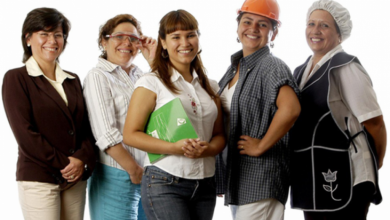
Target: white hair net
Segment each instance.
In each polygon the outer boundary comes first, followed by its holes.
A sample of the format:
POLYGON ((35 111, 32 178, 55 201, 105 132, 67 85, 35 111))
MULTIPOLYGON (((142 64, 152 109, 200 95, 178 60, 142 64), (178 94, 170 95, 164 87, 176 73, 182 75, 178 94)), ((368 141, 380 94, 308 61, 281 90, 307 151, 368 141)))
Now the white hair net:
POLYGON ((350 36, 352 28, 352 21, 351 21, 349 12, 347 9, 337 2, 330 0, 320 0, 315 2, 314 2, 312 6, 309 8, 307 15, 307 19, 306 20, 308 21, 311 14, 314 10, 324 10, 330 13, 334 19, 340 30, 341 37, 341 41, 344 41, 350 36))

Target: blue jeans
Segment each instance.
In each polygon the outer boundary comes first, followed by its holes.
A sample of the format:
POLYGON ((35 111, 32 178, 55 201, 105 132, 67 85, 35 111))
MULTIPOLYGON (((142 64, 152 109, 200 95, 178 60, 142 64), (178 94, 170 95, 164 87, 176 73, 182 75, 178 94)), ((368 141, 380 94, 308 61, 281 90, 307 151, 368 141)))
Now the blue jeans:
POLYGON ((143 207, 148 220, 211 220, 213 216, 216 200, 215 182, 214 177, 196 180, 180 178, 172 175, 154 166, 147 166, 145 169, 141 185, 141 191, 143 207))
POLYGON ((91 177, 88 181, 88 189, 89 207, 91 220, 147 220, 141 204, 140 185, 131 183, 130 178, 127 172, 119 169, 98 163, 91 177))

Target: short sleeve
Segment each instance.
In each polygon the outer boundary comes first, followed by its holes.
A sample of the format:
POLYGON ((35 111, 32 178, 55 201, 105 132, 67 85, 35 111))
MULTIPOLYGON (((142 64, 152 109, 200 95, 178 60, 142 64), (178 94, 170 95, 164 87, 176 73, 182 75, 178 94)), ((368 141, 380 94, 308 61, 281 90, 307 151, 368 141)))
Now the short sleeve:
POLYGON ((157 94, 158 94, 158 77, 154 74, 156 73, 149 73, 144 75, 139 79, 138 80, 135 85, 135 89, 139 87, 142 87, 147 89, 157 94))
POLYGON ((270 86, 273 102, 276 103, 277 95, 278 97, 279 90, 282 86, 287 85, 291 87, 297 95, 298 97, 299 95, 299 89, 294 79, 288 66, 281 60, 275 57, 272 57, 272 65, 270 65, 268 69, 269 79, 268 86, 270 86))
POLYGON ((382 115, 382 111, 381 110, 374 90, 372 84, 371 80, 369 76, 365 70, 359 63, 354 62, 334 70, 334 77, 336 84, 339 88, 340 94, 342 100, 352 113, 358 120, 361 123, 372 118, 382 115))

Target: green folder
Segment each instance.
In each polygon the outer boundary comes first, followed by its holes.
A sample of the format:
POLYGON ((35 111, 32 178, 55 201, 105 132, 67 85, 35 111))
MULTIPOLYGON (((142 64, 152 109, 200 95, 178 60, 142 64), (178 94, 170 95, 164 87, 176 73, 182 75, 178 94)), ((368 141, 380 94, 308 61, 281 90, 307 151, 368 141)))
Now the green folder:
MULTIPOLYGON (((151 114, 148 123, 146 127, 145 133, 153 137, 166 141, 173 143, 183 139, 187 139, 191 138, 194 139, 199 138, 191 123, 185 111, 179 98, 175 98, 158 109, 151 114)), ((167 155, 161 154, 148 153, 148 156, 151 163, 155 162, 161 159, 167 155)))

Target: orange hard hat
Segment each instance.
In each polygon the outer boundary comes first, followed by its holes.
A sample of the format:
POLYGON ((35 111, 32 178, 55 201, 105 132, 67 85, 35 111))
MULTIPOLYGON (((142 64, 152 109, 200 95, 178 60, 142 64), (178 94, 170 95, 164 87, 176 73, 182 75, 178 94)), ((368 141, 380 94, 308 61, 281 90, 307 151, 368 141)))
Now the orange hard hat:
POLYGON ((279 27, 281 23, 279 19, 279 6, 276 0, 246 0, 243 4, 240 10, 238 10, 238 13, 245 12, 251 13, 263 16, 273 20, 277 21, 279 27))

